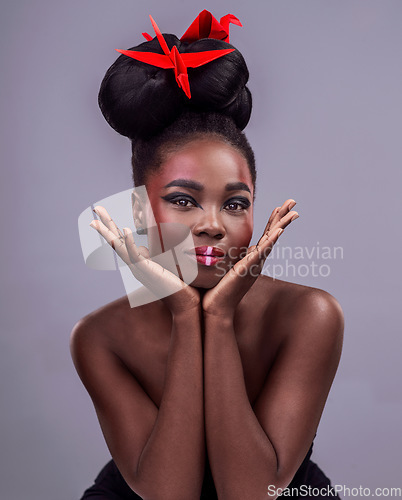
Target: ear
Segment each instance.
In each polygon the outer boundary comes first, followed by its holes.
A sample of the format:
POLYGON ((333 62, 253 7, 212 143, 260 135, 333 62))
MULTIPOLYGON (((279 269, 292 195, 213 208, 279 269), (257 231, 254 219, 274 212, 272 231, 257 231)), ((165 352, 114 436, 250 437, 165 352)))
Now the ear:
POLYGON ((133 214, 134 224, 137 230, 146 228, 145 212, 145 208, 143 202, 140 195, 134 190, 131 195, 132 208, 133 214))
POLYGON ((131 194, 131 198, 133 214, 134 223, 138 234, 147 234, 147 230, 151 227, 156 226, 156 222, 148 195, 145 185, 141 186, 138 186, 134 188, 131 194), (138 232, 139 229, 142 232, 138 232))

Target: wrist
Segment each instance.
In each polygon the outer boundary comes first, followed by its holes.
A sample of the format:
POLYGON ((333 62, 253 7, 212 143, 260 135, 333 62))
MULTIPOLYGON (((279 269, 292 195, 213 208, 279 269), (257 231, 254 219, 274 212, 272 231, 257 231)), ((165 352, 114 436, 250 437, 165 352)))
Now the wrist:
POLYGON ((184 309, 178 309, 171 311, 173 321, 177 323, 180 322, 187 322, 197 320, 199 323, 201 316, 201 304, 195 304, 190 307, 182 308, 184 309))
POLYGON ((221 309, 218 311, 207 311, 203 310, 203 316, 205 325, 215 324, 219 324, 223 327, 228 326, 232 326, 234 321, 234 310, 228 309, 221 309))
POLYGON ((207 295, 203 299, 201 305, 204 317, 218 317, 223 319, 227 318, 229 319, 234 317, 237 306, 237 302, 228 300, 226 300, 224 304, 222 300, 218 301, 221 302, 218 304, 216 299, 212 296, 207 295))

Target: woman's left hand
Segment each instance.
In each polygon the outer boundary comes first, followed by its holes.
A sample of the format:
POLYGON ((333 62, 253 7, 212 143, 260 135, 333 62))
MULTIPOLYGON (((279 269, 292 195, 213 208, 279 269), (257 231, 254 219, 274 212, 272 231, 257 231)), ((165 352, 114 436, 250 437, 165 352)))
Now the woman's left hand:
POLYGON ((292 221, 299 217, 298 213, 292 210, 296 203, 293 199, 289 199, 284 202, 282 206, 275 208, 270 217, 262 235, 257 244, 249 247, 245 256, 234 265, 220 281, 216 286, 206 292, 202 301, 202 307, 205 314, 217 316, 233 317, 236 307, 260 274, 265 261, 283 230, 292 221))

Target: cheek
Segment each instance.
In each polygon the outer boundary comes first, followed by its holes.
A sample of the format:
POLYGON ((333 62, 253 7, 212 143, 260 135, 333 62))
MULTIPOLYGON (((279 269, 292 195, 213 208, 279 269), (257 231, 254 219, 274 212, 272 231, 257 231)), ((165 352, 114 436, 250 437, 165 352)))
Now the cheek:
POLYGON ((149 209, 151 216, 147 220, 152 220, 157 224, 152 224, 153 227, 148 229, 148 246, 151 256, 155 256, 161 253, 182 245, 184 241, 188 239, 191 232, 191 220, 187 220, 188 217, 179 217, 177 211, 168 206, 163 202, 159 204, 157 200, 155 204, 151 202, 149 209))
POLYGON ((253 233, 253 222, 252 215, 248 217, 240 220, 234 220, 231 224, 231 230, 232 238, 242 242, 242 243, 250 241, 253 233))
POLYGON ((157 200, 150 200, 150 204, 148 207, 148 220, 158 224, 176 223, 181 222, 177 217, 173 211, 167 207, 165 202, 162 200, 155 199, 157 200))
POLYGON ((236 260, 244 256, 250 244, 253 232, 253 224, 252 220, 246 220, 242 223, 238 223, 233 225, 230 238, 228 242, 229 244, 229 255, 231 259, 236 260))
POLYGON ((173 222, 181 218, 170 204, 158 197, 159 198, 150 198, 150 210, 152 210, 153 215, 156 222, 160 223, 173 222))

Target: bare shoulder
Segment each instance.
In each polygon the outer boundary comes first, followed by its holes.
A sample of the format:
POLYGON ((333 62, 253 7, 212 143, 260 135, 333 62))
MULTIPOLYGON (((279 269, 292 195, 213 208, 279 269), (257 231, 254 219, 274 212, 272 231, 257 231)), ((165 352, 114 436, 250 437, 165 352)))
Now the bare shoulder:
POLYGON ((71 345, 74 346, 78 343, 88 340, 98 343, 105 341, 105 333, 111 323, 118 324, 124 317, 124 302, 121 298, 100 307, 89 313, 79 320, 74 326, 71 333, 70 340, 71 345))
POLYGON ((126 296, 123 296, 87 314, 76 323, 73 328, 70 337, 70 346, 73 357, 79 355, 85 347, 97 348, 101 348, 116 352, 117 347, 125 343, 129 334, 132 339, 137 331, 141 331, 145 319, 149 324, 150 318, 158 317, 158 303, 152 303, 146 304, 139 307, 132 308, 126 296))
POLYGON ((303 337, 325 336, 329 340, 342 342, 344 326, 344 316, 342 308, 337 299, 332 295, 324 290, 317 288, 271 278, 265 275, 260 275, 253 286, 253 296, 250 300, 256 300, 256 296, 265 301, 266 310, 279 319, 282 329, 289 335, 303 335, 303 337))
POLYGON ((342 307, 334 296, 322 289, 285 281, 274 278, 261 274, 256 281, 251 290, 254 297, 259 296, 265 297, 266 302, 279 301, 285 307, 293 307, 297 305, 312 303, 323 307, 327 304, 333 307, 342 315, 342 307))
POLYGON ((103 358, 105 352, 111 352, 109 329, 112 322, 116 325, 122 320, 122 300, 118 299, 99 308, 89 313, 79 320, 73 327, 70 336, 70 352, 76 369, 82 380, 88 378, 90 369, 87 367, 99 365, 98 361, 103 358))

